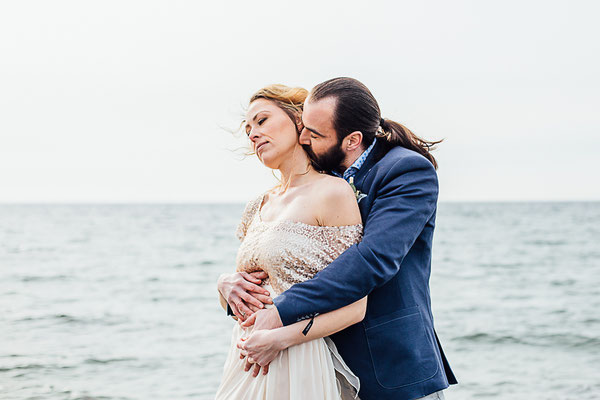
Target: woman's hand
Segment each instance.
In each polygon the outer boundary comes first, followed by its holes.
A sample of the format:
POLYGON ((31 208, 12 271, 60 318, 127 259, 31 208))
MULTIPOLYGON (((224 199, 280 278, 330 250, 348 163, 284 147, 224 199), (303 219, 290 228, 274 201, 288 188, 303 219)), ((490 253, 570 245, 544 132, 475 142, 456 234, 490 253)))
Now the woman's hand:
POLYGON ((257 376, 261 366, 265 375, 268 371, 268 367, 271 362, 280 352, 286 348, 278 329, 271 330, 258 330, 251 333, 247 338, 243 338, 238 341, 237 346, 241 351, 242 355, 247 357, 246 371, 248 371, 250 364, 256 364, 254 370, 254 376, 257 376))

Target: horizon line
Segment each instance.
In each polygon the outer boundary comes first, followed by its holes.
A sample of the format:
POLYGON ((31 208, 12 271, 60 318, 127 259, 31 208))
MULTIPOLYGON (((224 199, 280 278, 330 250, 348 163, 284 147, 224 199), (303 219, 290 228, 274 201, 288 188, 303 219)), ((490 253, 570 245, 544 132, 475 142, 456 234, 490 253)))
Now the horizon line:
MULTIPOLYGON (((71 201, 67 200, 61 201, 0 201, 0 206, 17 205, 242 205, 247 203, 247 201, 155 201, 71 201)), ((438 200, 438 204, 449 203, 595 203, 600 202, 600 199, 529 199, 525 200, 515 199, 504 199, 496 200, 492 199, 460 200, 438 200)))

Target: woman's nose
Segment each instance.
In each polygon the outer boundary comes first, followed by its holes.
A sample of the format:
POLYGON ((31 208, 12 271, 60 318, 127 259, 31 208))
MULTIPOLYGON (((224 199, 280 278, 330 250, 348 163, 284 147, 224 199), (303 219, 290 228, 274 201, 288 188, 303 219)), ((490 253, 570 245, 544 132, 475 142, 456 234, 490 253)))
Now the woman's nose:
POLYGON ((255 142, 259 137, 260 139, 260 134, 257 129, 253 129, 249 134, 249 139, 253 142, 255 142))

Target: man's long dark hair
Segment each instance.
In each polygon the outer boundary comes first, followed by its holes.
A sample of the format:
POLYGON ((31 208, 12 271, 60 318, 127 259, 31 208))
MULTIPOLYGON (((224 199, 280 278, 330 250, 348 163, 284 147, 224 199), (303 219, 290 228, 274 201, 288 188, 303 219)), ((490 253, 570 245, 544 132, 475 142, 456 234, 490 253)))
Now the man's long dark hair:
POLYGON ((348 135, 355 131, 360 131, 363 136, 363 145, 366 149, 376 137, 385 144, 386 151, 396 146, 401 146, 417 152, 425 157, 437 168, 437 163, 431 152, 440 141, 427 141, 417 136, 402 124, 391 120, 382 118, 379 106, 374 97, 367 87, 356 79, 345 77, 331 79, 319 84, 313 88, 309 96, 312 102, 331 97, 337 101, 333 119, 333 125, 338 137, 339 144, 348 135))

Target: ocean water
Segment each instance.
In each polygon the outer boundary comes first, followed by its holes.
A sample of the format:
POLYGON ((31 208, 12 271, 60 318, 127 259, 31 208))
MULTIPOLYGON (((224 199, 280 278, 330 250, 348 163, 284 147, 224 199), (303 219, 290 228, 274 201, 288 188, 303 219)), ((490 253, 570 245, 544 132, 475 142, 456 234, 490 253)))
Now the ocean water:
MULTIPOLYGON (((218 385, 233 322, 225 316, 218 303, 215 282, 220 273, 233 270, 237 246, 234 231, 244 205, 0 205, 0 399, 211 399, 218 385)), ((460 384, 447 390, 446 399, 600 399, 600 203, 441 203, 439 209, 435 238, 431 290, 436 329, 460 384)))

